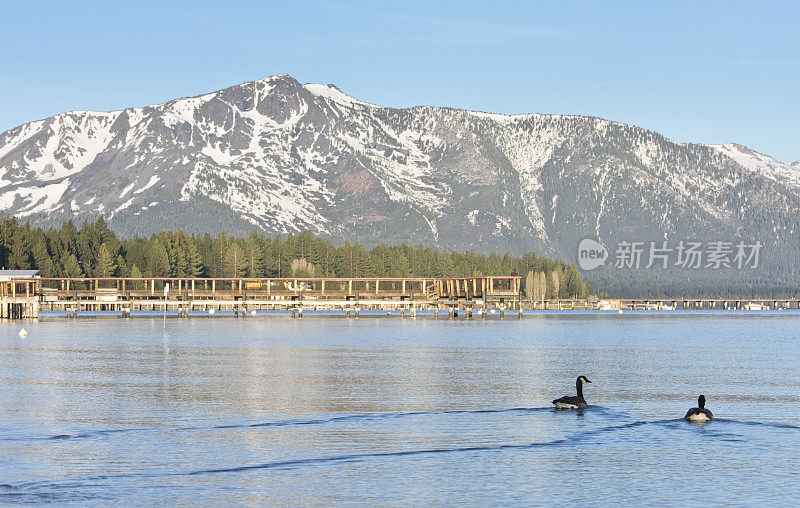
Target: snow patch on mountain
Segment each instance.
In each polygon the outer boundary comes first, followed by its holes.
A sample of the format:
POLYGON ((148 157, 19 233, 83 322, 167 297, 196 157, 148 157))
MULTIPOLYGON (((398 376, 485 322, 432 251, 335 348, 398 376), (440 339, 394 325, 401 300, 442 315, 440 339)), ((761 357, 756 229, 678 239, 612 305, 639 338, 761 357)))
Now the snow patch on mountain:
MULTIPOLYGON (((547 234, 545 220, 536 200, 536 196, 540 195, 543 185, 540 178, 542 168, 552 156, 554 150, 563 143, 565 139, 553 122, 540 117, 525 117, 521 116, 518 118, 529 118, 533 121, 533 125, 526 128, 518 124, 509 126, 498 138, 498 143, 505 156, 519 175, 522 195, 527 215, 537 235, 543 240, 547 240, 547 234)), ((491 116, 481 116, 487 118, 497 121, 491 116)))
POLYGON ((195 120, 195 114, 198 108, 216 96, 216 92, 199 96, 172 101, 155 107, 163 110, 162 117, 166 126, 170 127, 184 123, 193 123, 195 120))
POLYGON ((217 146, 205 145, 200 152, 212 159, 216 164, 221 165, 229 165, 237 158, 229 153, 224 151, 217 146))
POLYGON ((645 167, 652 167, 656 165, 656 160, 661 154, 660 147, 650 138, 647 139, 636 144, 633 153, 645 167))
POLYGON ((468 115, 476 118, 492 120, 492 121, 503 124, 512 122, 518 120, 540 116, 544 116, 546 115, 534 114, 514 114, 510 115, 495 113, 491 113, 479 111, 465 111, 468 115))
POLYGON ((334 85, 330 84, 328 85, 312 83, 308 83, 302 86, 314 95, 328 99, 338 104, 351 107, 355 105, 370 107, 380 107, 375 105, 358 100, 344 93, 334 85))
POLYGON ((445 185, 435 186, 426 183, 427 177, 433 169, 430 159, 417 145, 422 142, 421 133, 407 130, 397 132, 391 126, 381 122, 376 122, 371 128, 359 129, 352 133, 342 133, 341 138, 347 148, 368 160, 370 171, 378 177, 385 191, 393 201, 410 203, 415 207, 437 214, 449 190, 445 185), (378 145, 374 141, 376 137, 394 140, 398 146, 390 152, 398 151, 406 155, 402 161, 394 158, 386 153, 387 149, 378 145))
POLYGON ((0 161, 6 156, 13 158, 8 164, 0 164, 0 178, 6 182, 24 183, 31 180, 44 181, 60 180, 81 171, 106 149, 113 136, 111 128, 117 117, 118 113, 72 112, 58 115, 49 119, 30 123, 3 134, 0 138, 0 161), (21 146, 24 151, 15 157, 11 150, 21 146))
POLYGON ((20 187, 0 194, 0 209, 7 209, 13 207, 17 209, 16 215, 22 217, 44 212, 51 212, 59 207, 59 201, 70 185, 69 179, 66 179, 61 182, 39 187, 34 186, 30 187, 20 187))
POLYGON ((119 200, 125 197, 133 188, 135 186, 136 182, 134 181, 127 186, 123 189, 119 196, 119 200))
POLYGON ((113 215, 120 211, 130 207, 133 202, 134 198, 130 198, 121 205, 115 209, 111 215, 111 218, 113 218, 113 215))
POLYGON ((763 175, 775 181, 779 181, 785 184, 789 184, 796 189, 800 189, 800 164, 796 163, 790 164, 784 164, 769 156, 759 153, 737 144, 725 144, 721 145, 708 145, 712 148, 736 161, 741 166, 749 170, 763 175))
POLYGON ((0 158, 2 158, 12 150, 39 132, 40 132, 45 123, 45 120, 41 120, 28 123, 11 130, 7 131, 0 136, 0 158))
MULTIPOLYGON (((160 179, 157 175, 152 175, 150 179, 147 184, 146 184, 141 188, 135 191, 134 190, 134 194, 139 194, 146 191, 146 190, 150 188, 157 183, 160 179)), ((88 201, 87 204, 89 204, 88 201)))

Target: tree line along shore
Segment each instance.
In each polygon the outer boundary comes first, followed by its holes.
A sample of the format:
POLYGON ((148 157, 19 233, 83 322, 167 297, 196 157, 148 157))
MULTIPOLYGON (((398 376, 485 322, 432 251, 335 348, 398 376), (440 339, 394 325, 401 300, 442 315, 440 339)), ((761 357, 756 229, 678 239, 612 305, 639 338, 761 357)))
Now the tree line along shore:
POLYGON ((472 252, 457 253, 420 246, 400 245, 396 246, 378 245, 370 249, 355 243, 336 246, 310 232, 274 236, 253 232, 246 238, 234 238, 222 233, 215 237, 166 231, 147 237, 118 238, 102 217, 93 222, 84 222, 79 228, 70 220, 57 229, 34 228, 11 217, 0 217, 0 266, 9 269, 39 269, 41 277, 437 277, 441 278, 492 275, 521 275, 524 296, 531 299, 588 298, 594 294, 593 282, 582 279, 576 265, 527 253, 519 257, 494 253, 483 255, 472 252))

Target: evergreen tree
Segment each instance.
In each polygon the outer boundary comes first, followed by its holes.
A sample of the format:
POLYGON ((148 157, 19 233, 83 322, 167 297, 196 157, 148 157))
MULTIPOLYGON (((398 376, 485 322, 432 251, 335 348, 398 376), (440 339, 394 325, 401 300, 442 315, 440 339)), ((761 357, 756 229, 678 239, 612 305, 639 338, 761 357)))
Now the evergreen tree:
POLYGON ((8 257, 8 264, 11 269, 30 269, 33 265, 33 260, 31 254, 31 244, 26 230, 18 229, 14 235, 11 245, 10 253, 8 257))
POLYGON ((384 244, 380 244, 371 250, 372 260, 374 270, 373 274, 376 276, 385 277, 388 272, 391 261, 392 252, 389 247, 384 244))
POLYGON ((94 266, 96 258, 96 253, 101 243, 99 236, 96 229, 93 224, 85 222, 78 233, 76 239, 76 255, 79 262, 85 269, 88 275, 89 267, 94 266))
POLYGON ((589 298, 595 296, 596 294, 593 283, 590 279, 585 282, 584 287, 584 298, 589 298))
POLYGON ((576 298, 580 296, 582 292, 583 284, 580 276, 578 272, 577 267, 573 264, 568 267, 564 274, 564 286, 567 298, 576 298))
POLYGON ((400 251, 392 251, 392 253, 388 269, 386 276, 391 277, 404 277, 409 276, 409 262, 407 257, 400 251))
POLYGON ((176 277, 185 277, 189 275, 189 260, 186 250, 185 239, 183 233, 178 233, 169 242, 171 253, 171 273, 176 277))
POLYGON ((218 277, 225 276, 225 267, 229 241, 227 235, 222 231, 213 242, 212 251, 212 257, 210 269, 210 273, 212 277, 218 277))
MULTIPOLYGON (((142 278, 143 274, 142 273, 136 264, 133 264, 131 268, 129 276, 132 278, 142 278)), ((130 289, 141 289, 142 285, 142 281, 132 281, 130 285, 130 289)))
POLYGON ((76 252, 76 240, 78 232, 72 220, 68 220, 59 231, 58 235, 64 251, 76 252))
POLYGON ((273 276, 279 277, 284 277, 283 271, 285 267, 285 261, 286 257, 284 251, 285 244, 279 236, 274 238, 272 245, 272 250, 275 263, 274 265, 273 276))
POLYGON ((0 215, 0 268, 10 267, 9 258, 15 235, 18 228, 17 218, 0 215))
POLYGON ((362 244, 356 244, 351 247, 352 249, 353 268, 354 272, 353 276, 358 277, 368 277, 373 275, 373 268, 371 265, 371 260, 369 254, 362 244))
POLYGON ((244 276, 246 268, 246 262, 243 250, 242 250, 236 242, 230 242, 230 243, 224 256, 223 275, 225 277, 240 277, 244 276))
POLYGON ((97 277, 110 277, 114 274, 116 267, 112 256, 104 242, 98 249, 95 269, 93 274, 97 277))
POLYGON ((61 264, 63 268, 62 273, 64 277, 75 278, 79 278, 84 276, 83 271, 75 255, 71 253, 65 255, 67 256, 62 260, 61 264))
POLYGON ((319 266, 322 276, 327 277, 334 276, 337 256, 335 248, 328 242, 324 242, 322 245, 322 250, 319 259, 319 266))
POLYGON ((95 231, 100 244, 105 244, 107 249, 112 254, 112 258, 119 250, 119 242, 115 234, 111 230, 102 216, 100 216, 93 225, 95 231))
POLYGON ((246 264, 247 262, 246 271, 246 277, 263 277, 263 258, 261 248, 257 241, 253 233, 248 240, 245 250, 246 264))
POLYGON ((115 276, 120 277, 128 277, 129 273, 128 269, 122 254, 119 254, 117 257, 115 265, 116 265, 115 276))
POLYGON ((151 277, 166 277, 170 275, 170 269, 169 258, 165 247, 161 241, 156 238, 151 243, 147 257, 147 270, 151 277))
POLYGON ((551 270, 546 273, 546 288, 545 299, 551 299, 558 298, 558 290, 556 285, 557 283, 556 279, 557 277, 554 271, 551 270))
POLYGON ((452 257, 447 255, 444 253, 440 253, 436 256, 436 260, 434 270, 434 275, 437 277, 451 277, 455 276, 454 270, 453 261, 452 257))
POLYGON ((189 237, 186 243, 187 273, 191 277, 200 277, 203 273, 203 262, 199 251, 193 239, 189 237))
POLYGON ((47 248, 46 242, 43 236, 38 236, 34 242, 32 252, 33 260, 33 264, 40 272, 40 276, 45 277, 54 277, 58 275, 55 265, 52 260, 49 252, 47 248))
POLYGON ((210 235, 207 233, 202 236, 196 237, 194 239, 199 256, 202 268, 200 272, 202 275, 211 276, 214 256, 213 255, 213 240, 210 235))

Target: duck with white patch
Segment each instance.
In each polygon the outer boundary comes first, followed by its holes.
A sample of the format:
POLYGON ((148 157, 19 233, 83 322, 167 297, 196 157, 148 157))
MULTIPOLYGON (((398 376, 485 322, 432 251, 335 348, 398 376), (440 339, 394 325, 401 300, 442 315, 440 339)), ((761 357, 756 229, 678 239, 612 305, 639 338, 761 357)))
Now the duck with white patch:
POLYGON ((581 375, 576 379, 576 386, 577 396, 565 396, 554 400, 551 402, 555 405, 556 409, 579 409, 586 408, 587 404, 583 396, 582 387, 584 383, 592 383, 585 376, 581 375))
POLYGON ((704 395, 700 395, 698 398, 698 407, 693 408, 689 409, 684 417, 684 420, 692 422, 705 422, 713 420, 714 416, 710 410, 704 408, 706 399, 704 395))

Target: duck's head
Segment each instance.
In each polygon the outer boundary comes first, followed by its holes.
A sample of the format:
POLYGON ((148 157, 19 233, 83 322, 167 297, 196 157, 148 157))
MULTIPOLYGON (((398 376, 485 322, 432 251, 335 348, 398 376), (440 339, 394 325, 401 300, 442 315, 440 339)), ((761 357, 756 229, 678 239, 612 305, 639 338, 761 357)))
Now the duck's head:
POLYGON ((703 409, 705 404, 706 400, 705 396, 701 394, 698 398, 698 408, 703 409))
POLYGON ((577 378, 577 381, 582 384, 589 383, 591 383, 591 381, 586 378, 586 377, 582 375, 577 378))

